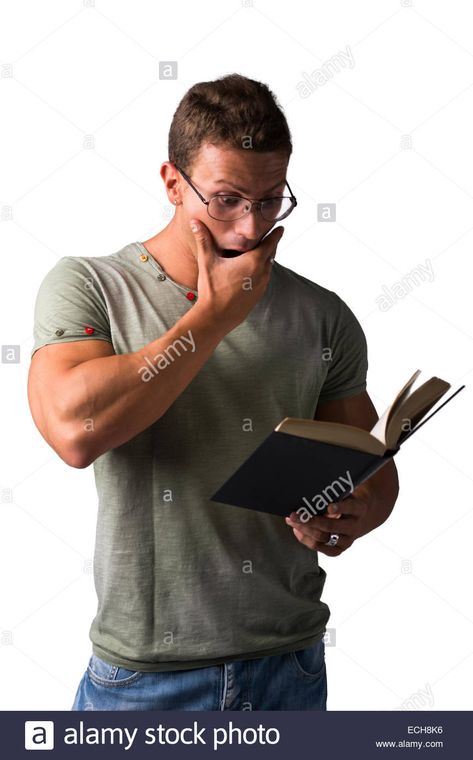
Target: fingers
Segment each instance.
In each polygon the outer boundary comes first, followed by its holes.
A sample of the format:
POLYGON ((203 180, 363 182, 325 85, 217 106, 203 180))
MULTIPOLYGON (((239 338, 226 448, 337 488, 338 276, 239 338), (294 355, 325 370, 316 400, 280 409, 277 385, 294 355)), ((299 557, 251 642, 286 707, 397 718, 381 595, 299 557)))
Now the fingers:
MULTIPOLYGON (((338 525, 332 521, 334 519, 317 515, 304 522, 299 519, 292 519, 290 516, 285 518, 287 524, 291 527, 295 527, 305 533, 315 535, 321 534, 340 533, 340 529, 338 525)), ((342 530, 344 532, 349 532, 353 522, 353 518, 345 517, 344 520, 342 530)))
POLYGON ((282 237, 284 233, 284 227, 278 227, 271 231, 270 235, 266 237, 261 246, 261 249, 267 251, 267 258, 275 258, 277 246, 282 237))
POLYGON ((271 231, 271 232, 256 249, 262 261, 266 268, 270 269, 275 258, 277 246, 284 233, 284 227, 280 227, 271 231))
POLYGON ((331 517, 340 516, 349 517, 361 517, 367 512, 367 503, 365 499, 358 496, 349 496, 339 501, 330 504, 328 508, 332 514, 331 517))
POLYGON ((286 516, 285 520, 287 525, 305 535, 313 537, 317 540, 321 540, 325 534, 330 535, 331 532, 335 532, 334 524, 323 525, 319 523, 320 517, 310 519, 308 522, 304 523, 286 516))
POLYGON ((308 535, 299 530, 294 527, 293 531, 295 538, 302 544, 311 550, 323 553, 329 556, 337 556, 352 545, 352 541, 343 536, 341 536, 336 546, 332 547, 327 544, 330 535, 323 536, 318 539, 312 535, 308 535))

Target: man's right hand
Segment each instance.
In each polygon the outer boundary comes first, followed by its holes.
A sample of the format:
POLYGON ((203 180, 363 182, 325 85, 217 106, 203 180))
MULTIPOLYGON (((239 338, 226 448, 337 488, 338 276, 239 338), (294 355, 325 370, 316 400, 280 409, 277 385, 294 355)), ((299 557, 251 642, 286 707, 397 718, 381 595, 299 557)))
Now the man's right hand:
POLYGON ((272 261, 275 257, 278 243, 284 231, 283 227, 275 228, 257 247, 232 258, 225 258, 220 255, 209 230, 201 220, 192 219, 190 223, 196 242, 198 270, 198 300, 195 305, 195 309, 203 310, 215 322, 226 327, 228 333, 242 322, 251 310, 261 298, 269 282, 271 274, 272 261))

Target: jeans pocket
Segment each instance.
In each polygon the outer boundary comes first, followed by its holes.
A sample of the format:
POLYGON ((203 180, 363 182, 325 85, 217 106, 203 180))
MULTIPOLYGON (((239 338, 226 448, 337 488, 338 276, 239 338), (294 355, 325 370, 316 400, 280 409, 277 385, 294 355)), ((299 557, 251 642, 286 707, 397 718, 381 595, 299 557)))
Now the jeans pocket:
POLYGON ((308 647, 298 650, 289 652, 291 661, 298 675, 306 678, 315 679, 319 678, 323 675, 325 668, 325 647, 324 640, 323 639, 308 647))
POLYGON ((96 654, 91 655, 87 669, 87 672, 91 680, 99 685, 113 688, 124 687, 134 684, 144 676, 144 671, 135 671, 126 669, 120 666, 109 663, 100 658, 96 654))

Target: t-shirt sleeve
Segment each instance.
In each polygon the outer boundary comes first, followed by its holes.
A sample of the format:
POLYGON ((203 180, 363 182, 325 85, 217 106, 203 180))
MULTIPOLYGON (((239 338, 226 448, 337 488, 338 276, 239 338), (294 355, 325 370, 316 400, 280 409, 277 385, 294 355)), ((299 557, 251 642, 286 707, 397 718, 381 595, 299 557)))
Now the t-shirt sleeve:
POLYGON ((367 342, 362 328, 357 318, 344 301, 337 296, 339 304, 339 311, 333 327, 329 356, 328 371, 320 392, 318 402, 326 401, 358 394, 366 390, 368 363, 367 342))
POLYGON ((34 343, 31 354, 44 345, 82 340, 100 339, 112 342, 109 319, 104 295, 92 268, 87 266, 79 257, 65 256, 45 275, 39 287, 34 308, 34 325, 33 329, 34 343))

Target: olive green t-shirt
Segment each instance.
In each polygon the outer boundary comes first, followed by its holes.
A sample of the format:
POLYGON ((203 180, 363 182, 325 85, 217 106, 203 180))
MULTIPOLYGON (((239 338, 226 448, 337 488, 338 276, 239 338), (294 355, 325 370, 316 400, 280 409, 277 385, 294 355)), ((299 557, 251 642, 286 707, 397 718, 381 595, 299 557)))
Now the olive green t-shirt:
MULTIPOLYGON (((357 394, 366 389, 367 349, 364 333, 355 315, 338 295, 275 261, 263 296, 242 323, 225 336, 192 381, 161 418, 127 442, 99 456, 93 464, 98 500, 94 574, 98 605, 89 633, 94 653, 109 662, 134 671, 165 671, 204 667, 230 661, 285 653, 308 646, 323 638, 331 609, 320 599, 327 574, 318 563, 318 553, 300 543, 282 517, 210 501, 210 497, 285 416, 313 419, 318 402, 357 394)), ((160 276, 155 262, 140 242, 132 242, 113 254, 99 257, 65 256, 45 275, 36 297, 33 352, 46 344, 95 339, 110 341, 117 355, 136 351, 166 333, 194 305, 170 278, 160 276)), ((192 350, 189 338, 180 350, 192 350)), ((159 384, 159 372, 150 382, 159 384)), ((170 371, 165 361, 160 371, 170 371)), ((175 354, 167 362, 180 361, 175 354)))

